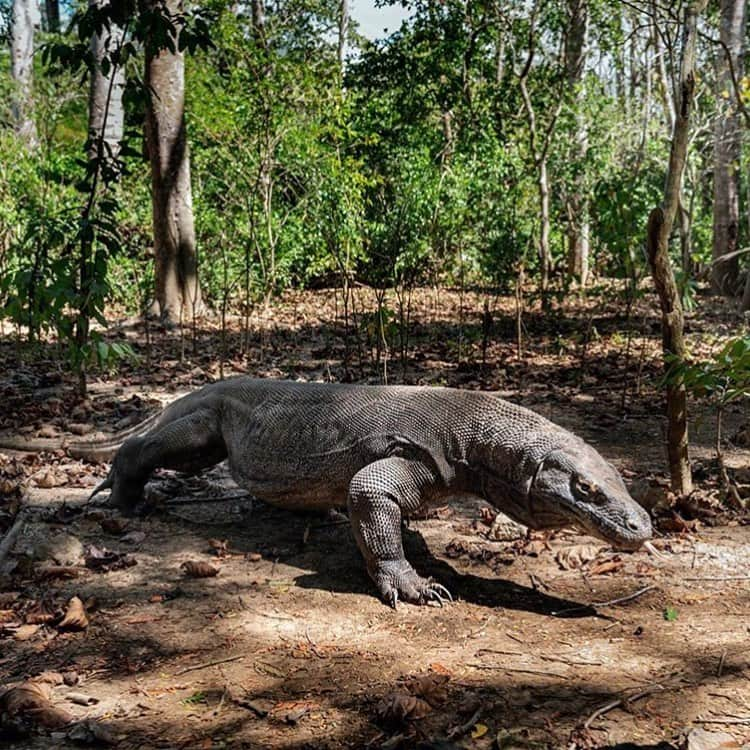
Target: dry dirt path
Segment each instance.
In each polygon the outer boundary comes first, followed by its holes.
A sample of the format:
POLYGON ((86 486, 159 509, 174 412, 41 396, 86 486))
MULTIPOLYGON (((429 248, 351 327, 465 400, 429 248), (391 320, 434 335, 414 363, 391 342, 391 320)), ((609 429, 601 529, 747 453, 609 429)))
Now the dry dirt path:
MULTIPOLYGON (((419 740, 453 739, 456 747, 489 748, 501 732, 512 732, 519 747, 567 747, 573 737, 582 747, 605 747, 626 741, 649 747, 693 727, 730 731, 738 740, 750 737, 750 724, 711 724, 750 716, 750 586, 746 527, 709 528, 692 537, 662 540, 663 560, 643 552, 619 556, 602 546, 595 560, 574 569, 562 570, 555 556, 593 541, 565 531, 546 541, 491 542, 481 536, 480 505, 460 499, 439 518, 415 521, 406 533, 407 553, 418 569, 436 577, 451 589, 458 601, 443 608, 402 605, 395 613, 375 598, 347 526, 330 519, 289 513, 236 498, 223 503, 178 503, 106 535, 97 510, 61 523, 31 523, 20 546, 42 544, 62 557, 90 544, 132 554, 137 565, 108 573, 86 571, 71 581, 20 582, 20 597, 46 596, 51 607, 72 597, 95 600, 86 632, 66 633, 43 627, 28 640, 3 639, 0 669, 12 681, 47 671, 76 671, 81 681, 72 688, 55 687, 53 698, 79 718, 101 717, 121 748, 295 748, 415 746, 419 740), (221 570, 214 578, 188 578, 180 566, 187 560, 211 562, 221 570), (99 702, 86 708, 65 700, 70 691, 92 696, 99 702), (227 556, 217 559, 210 539, 227 540, 227 556), (621 604, 586 606, 629 596, 650 586, 644 594, 621 604), (626 702, 589 722, 596 711, 617 700, 626 702), (404 734, 401 746, 388 740, 404 734), (628 697, 647 693, 629 705, 628 697), (419 718, 396 720, 403 713, 419 718)), ((73 746, 62 733, 8 745, 14 748, 73 746)), ((38 504, 59 500, 59 491, 35 491, 38 504)))

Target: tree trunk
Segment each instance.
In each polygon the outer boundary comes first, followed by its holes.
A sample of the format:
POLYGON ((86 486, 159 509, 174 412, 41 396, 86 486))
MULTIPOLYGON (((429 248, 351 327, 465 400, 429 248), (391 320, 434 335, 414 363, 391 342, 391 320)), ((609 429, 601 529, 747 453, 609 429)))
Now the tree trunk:
MULTIPOLYGON (((668 369, 672 362, 682 363, 687 355, 683 336, 684 316, 669 256, 669 240, 679 207, 682 176, 687 156, 689 121, 695 84, 695 52, 698 15, 706 8, 707 0, 698 0, 686 6, 684 19, 678 107, 675 107, 675 121, 663 203, 651 211, 648 222, 647 239, 647 252, 662 313, 662 334, 664 355, 671 359, 666 364, 668 369)), ((667 416, 668 424, 667 447, 672 489, 683 496, 693 491, 688 451, 688 434, 686 392, 684 384, 670 380, 667 390, 667 416)))
POLYGON ((30 149, 38 145, 37 129, 33 116, 33 100, 32 93, 33 71, 34 34, 40 23, 39 9, 36 0, 13 0, 11 40, 11 74, 15 87, 13 92, 11 105, 15 131, 30 149))
POLYGON ((346 48, 349 26, 349 0, 340 0, 340 11, 338 37, 338 59, 340 72, 343 78, 346 48))
MULTIPOLYGON (((111 54, 118 49, 122 42, 123 30, 112 22, 108 31, 105 27, 100 35, 93 35, 91 42, 91 51, 95 67, 91 74, 89 98, 89 158, 97 157, 97 143, 103 134, 103 157, 116 156, 123 136, 124 114, 122 97, 125 83, 124 72, 121 65, 111 65, 111 54), (106 57, 110 61, 109 75, 104 75, 102 68, 102 61, 106 57)), ((90 5, 104 6, 103 0, 90 0, 90 5)))
POLYGON ((60 23, 59 0, 45 0, 46 31, 53 33, 58 33, 60 30, 60 23))
POLYGON ((549 284, 550 269, 552 262, 550 244, 550 211, 549 182, 546 153, 539 163, 538 188, 540 204, 540 237, 539 248, 541 279, 540 288, 543 306, 548 305, 547 294, 549 284))
MULTIPOLYGON (((189 156, 184 113, 184 55, 178 51, 173 53, 166 49, 155 50, 153 41, 149 40, 146 46, 145 83, 151 92, 146 115, 146 136, 151 167, 155 266, 156 308, 163 319, 172 322, 191 318, 200 311, 202 304, 198 281, 196 245, 193 219, 189 156)), ((182 12, 181 0, 146 0, 148 7, 166 12, 175 17, 182 12)), ((177 38, 174 43, 177 50, 177 38)))
POLYGON ((586 196, 585 175, 582 168, 588 148, 588 137, 585 117, 581 110, 584 94, 582 85, 587 52, 588 20, 588 0, 568 0, 569 21, 565 49, 565 65, 570 98, 575 105, 576 132, 574 138, 574 151, 573 158, 579 165, 572 193, 568 199, 568 273, 579 282, 581 287, 586 287, 589 264, 589 239, 588 202, 586 196))
POLYGON ((743 74, 743 44, 745 33, 746 11, 746 0, 721 0, 720 36, 721 48, 717 50, 716 69, 717 100, 720 105, 720 111, 716 119, 714 134, 714 183, 712 269, 711 281, 713 290, 718 294, 731 295, 738 293, 739 258, 735 256, 725 261, 716 262, 723 256, 734 252, 738 249, 739 227, 739 185, 741 150, 741 122, 734 95, 734 87, 730 67, 730 62, 734 69, 736 80, 741 81, 743 74))

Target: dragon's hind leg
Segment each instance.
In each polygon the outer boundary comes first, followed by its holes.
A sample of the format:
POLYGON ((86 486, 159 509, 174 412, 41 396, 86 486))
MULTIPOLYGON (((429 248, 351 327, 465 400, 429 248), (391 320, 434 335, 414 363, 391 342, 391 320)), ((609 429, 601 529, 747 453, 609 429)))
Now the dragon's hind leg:
POLYGON ((124 442, 115 456, 107 479, 96 490, 111 488, 109 503, 126 512, 131 511, 143 498, 143 490, 150 475, 157 467, 193 472, 213 466, 226 458, 227 451, 216 416, 211 410, 200 410, 191 414, 159 426, 141 437, 131 438, 124 442))

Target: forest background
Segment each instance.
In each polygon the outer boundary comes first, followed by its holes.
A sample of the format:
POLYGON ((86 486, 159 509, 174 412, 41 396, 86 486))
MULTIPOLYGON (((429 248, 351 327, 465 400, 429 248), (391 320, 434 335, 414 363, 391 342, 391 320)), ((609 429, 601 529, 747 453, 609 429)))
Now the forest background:
MULTIPOLYGON (((86 372, 137 356, 131 344, 105 334, 108 313, 157 314, 162 323, 188 330, 207 312, 239 322, 238 354, 248 354, 252 337, 271 320, 273 300, 286 289, 334 287, 340 292, 345 376, 366 347, 384 380, 388 352, 400 357, 404 376, 409 352, 412 292, 422 285, 484 292, 484 353, 497 295, 515 295, 520 356, 523 306, 550 310, 576 295, 605 290, 627 317, 648 288, 647 221, 663 197, 668 164, 679 188, 667 244, 677 307, 694 309, 701 285, 750 309, 750 285, 744 247, 750 228, 750 187, 744 134, 749 118, 750 80, 745 74, 746 1, 675 3, 587 0, 410 2, 398 7, 410 17, 386 38, 371 42, 359 34, 346 0, 180 3, 175 0, 85 4, 15 0, 2 4, 7 59, 0 78, 5 104, 0 140, 0 314, 21 344, 53 336, 86 390, 86 372), (690 23, 694 23, 695 67, 689 97, 680 78, 690 23), (681 126, 687 138, 683 163, 670 163, 681 126), (361 289, 372 290, 374 305, 362 301, 361 289)), ((740 315, 732 337, 720 339, 715 358, 688 372, 690 353, 665 341, 666 356, 677 360, 672 381, 725 401, 747 394, 750 349, 740 315)))

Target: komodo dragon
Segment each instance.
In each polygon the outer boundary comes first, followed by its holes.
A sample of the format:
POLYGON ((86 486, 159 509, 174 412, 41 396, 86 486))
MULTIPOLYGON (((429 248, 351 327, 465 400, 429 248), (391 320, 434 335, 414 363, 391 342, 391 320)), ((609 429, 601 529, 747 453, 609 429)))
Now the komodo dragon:
POLYGON ((169 404, 144 435, 127 438, 116 453, 108 476, 94 492, 111 489, 110 502, 128 513, 142 497, 148 476, 158 467, 195 472, 227 459, 235 481, 264 502, 290 509, 327 509, 348 503, 352 528, 369 573, 383 599, 394 607, 399 599, 419 603, 451 597, 442 585, 419 576, 403 555, 401 520, 424 505, 460 491, 481 497, 512 518, 535 529, 575 525, 622 548, 636 549, 652 535, 649 515, 630 496, 618 472, 597 451, 575 435, 531 411, 488 393, 445 388, 306 383, 240 377, 208 385, 169 404))

